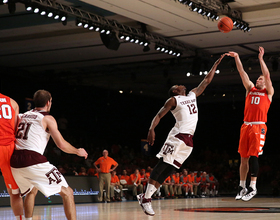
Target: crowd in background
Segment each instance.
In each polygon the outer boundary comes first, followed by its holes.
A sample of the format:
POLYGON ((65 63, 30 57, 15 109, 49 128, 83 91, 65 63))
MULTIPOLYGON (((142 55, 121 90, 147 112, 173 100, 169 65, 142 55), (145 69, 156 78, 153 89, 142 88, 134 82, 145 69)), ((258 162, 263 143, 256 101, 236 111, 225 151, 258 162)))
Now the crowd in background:
MULTIPOLYGON (((93 139, 92 136, 87 134, 75 136, 67 130, 67 120, 63 117, 58 123, 61 132, 66 139, 77 148, 82 147, 86 149, 88 153, 88 159, 85 160, 80 157, 63 153, 60 149, 58 149, 52 140, 50 140, 46 149, 45 155, 51 163, 58 167, 61 173, 66 176, 69 175, 75 175, 92 176, 97 174, 93 164, 101 155, 104 149, 108 150, 111 157, 119 164, 116 170, 116 175, 120 177, 125 169, 128 175, 132 175, 137 168, 140 171, 149 167, 153 168, 157 164, 158 160, 155 156, 155 154, 145 155, 141 153, 140 140, 138 146, 129 146, 117 144, 108 144, 105 140, 93 139)), ((196 146, 193 153, 185 162, 178 172, 181 176, 185 170, 194 172, 195 175, 200 172, 212 173, 219 182, 219 194, 235 194, 237 190, 239 178, 239 156, 233 156, 229 154, 225 148, 222 152, 217 149, 209 149, 207 146, 202 148, 196 146)), ((258 182, 259 194, 271 194, 275 196, 280 195, 280 171, 272 164, 277 164, 277 156, 263 154, 260 158, 260 170, 258 182)), ((164 191, 162 187, 160 191, 164 191)), ((183 195, 184 191, 183 189, 182 194, 183 195)))
MULTIPOLYGON (((93 163, 102 155, 102 151, 106 148, 109 152, 109 155, 119 164, 116 170, 116 175, 118 176, 122 175, 123 170, 126 170, 127 174, 132 175, 137 168, 140 171, 149 167, 153 168, 157 164, 158 160, 153 154, 148 156, 141 153, 140 140, 139 141, 139 146, 122 146, 119 144, 114 144, 110 145, 104 141, 92 140, 90 136, 85 135, 75 139, 73 135, 69 135, 67 138, 75 147, 84 147, 89 154, 88 160, 85 160, 76 156, 65 154, 58 149, 52 141, 50 141, 45 153, 50 162, 57 166, 64 175, 97 175, 93 165, 93 163)), ((223 153, 216 149, 214 150, 205 147, 202 149, 196 148, 193 155, 188 158, 178 172, 182 175, 183 174, 183 170, 192 171, 196 174, 200 171, 201 172, 212 173, 219 182, 219 194, 235 194, 237 190, 239 178, 239 159, 238 154, 234 159, 224 148, 223 153)), ((276 167, 272 166, 277 161, 277 157, 274 158, 270 155, 264 155, 260 157, 260 177, 258 183, 259 193, 272 194, 278 197, 280 190, 280 172, 277 172, 276 167)))

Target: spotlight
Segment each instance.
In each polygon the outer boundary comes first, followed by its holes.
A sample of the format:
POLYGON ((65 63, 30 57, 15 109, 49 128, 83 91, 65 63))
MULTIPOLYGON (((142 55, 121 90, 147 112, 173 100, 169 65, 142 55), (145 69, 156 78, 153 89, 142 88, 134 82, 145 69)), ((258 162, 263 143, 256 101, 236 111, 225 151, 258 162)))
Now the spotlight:
POLYGON ((195 12, 198 11, 198 7, 194 4, 191 5, 191 10, 195 12))
POLYGON ((82 20, 80 18, 76 18, 76 26, 81 27, 83 24, 82 20))
POLYGON ((51 12, 48 12, 47 17, 51 18, 51 16, 52 18, 54 14, 52 13, 54 12, 49 11, 51 12))
POLYGON ((122 40, 126 37, 125 36, 123 33, 119 33, 118 37, 120 37, 118 38, 122 40))
POLYGON ((32 11, 32 6, 29 4, 25 4, 26 11, 32 11))

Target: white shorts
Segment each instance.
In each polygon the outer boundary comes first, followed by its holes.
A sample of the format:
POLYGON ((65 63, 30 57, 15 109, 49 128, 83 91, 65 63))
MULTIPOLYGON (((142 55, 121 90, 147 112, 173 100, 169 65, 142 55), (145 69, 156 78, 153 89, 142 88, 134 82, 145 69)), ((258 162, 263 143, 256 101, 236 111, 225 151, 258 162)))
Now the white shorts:
POLYGON ((47 197, 55 194, 61 192, 61 186, 68 187, 68 185, 63 175, 59 172, 57 168, 48 162, 44 162, 46 163, 42 163, 22 168, 11 168, 14 178, 20 189, 22 197, 28 193, 35 187, 40 191, 47 197))
POLYGON ((192 135, 188 134, 180 134, 178 129, 175 126, 170 132, 161 150, 156 156, 160 159, 162 157, 164 162, 169 164, 172 165, 178 169, 180 168, 184 161, 188 158, 191 153, 193 149, 192 144, 192 135), (179 139, 178 136, 179 135, 183 136, 183 138, 179 139), (182 139, 185 138, 185 141, 182 139))

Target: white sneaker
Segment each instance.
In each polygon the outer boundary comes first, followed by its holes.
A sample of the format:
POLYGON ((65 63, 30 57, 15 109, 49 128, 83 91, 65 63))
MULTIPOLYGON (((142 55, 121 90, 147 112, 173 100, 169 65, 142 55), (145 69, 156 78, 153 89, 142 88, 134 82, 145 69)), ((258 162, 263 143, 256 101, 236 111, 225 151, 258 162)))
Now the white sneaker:
POLYGON ((151 201, 151 199, 146 199, 145 200, 144 195, 143 193, 138 195, 137 194, 137 198, 139 202, 139 203, 143 210, 145 214, 152 216, 156 215, 155 214, 155 213, 152 208, 151 201))
POLYGON ((248 192, 247 188, 242 188, 240 185, 238 188, 238 193, 236 197, 235 198, 236 200, 240 200, 245 194, 246 196, 247 190, 248 192))
POLYGON ((242 197, 243 202, 244 201, 248 201, 252 199, 257 193, 257 190, 253 190, 250 186, 247 193, 247 194, 242 197))

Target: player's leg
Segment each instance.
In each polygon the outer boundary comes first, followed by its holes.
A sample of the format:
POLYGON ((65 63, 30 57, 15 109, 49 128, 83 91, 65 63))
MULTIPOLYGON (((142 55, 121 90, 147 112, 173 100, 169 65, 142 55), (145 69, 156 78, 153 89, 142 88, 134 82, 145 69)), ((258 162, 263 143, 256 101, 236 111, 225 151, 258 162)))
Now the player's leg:
POLYGON ((74 200, 73 189, 68 186, 67 188, 63 186, 61 188, 61 192, 59 193, 61 196, 63 200, 64 209, 66 217, 69 220, 76 220, 76 209, 74 200))
POLYGON ((10 204, 14 214, 16 218, 17 219, 21 219, 20 216, 23 217, 23 202, 22 197, 21 199, 19 192, 18 194, 14 194, 12 193, 12 189, 7 188, 7 190, 10 196, 10 204))
POLYGON ((137 195, 137 199, 138 199, 140 205, 145 213, 145 214, 153 216, 155 213, 151 205, 151 198, 152 196, 168 176, 173 172, 174 168, 173 166, 164 162, 162 158, 161 158, 158 163, 153 170, 151 174, 147 188, 145 194, 141 194, 137 195))
POLYGON ((33 212, 34 210, 35 198, 38 191, 34 186, 33 189, 25 196, 24 201, 24 205, 25 219, 28 220, 32 220, 33 212))
POLYGON ((259 170, 258 158, 255 156, 251 156, 250 159, 251 178, 250 187, 249 185, 248 192, 242 198, 243 201, 248 201, 252 199, 257 193, 256 185, 258 172, 259 170))
POLYGON ((259 124, 257 125, 253 125, 251 129, 250 136, 250 147, 248 153, 250 156, 249 164, 250 162, 251 179, 250 186, 249 186, 247 194, 242 197, 243 202, 244 201, 248 201, 252 199, 257 193, 256 185, 259 169, 258 156, 262 154, 263 150, 262 149, 265 143, 266 134, 267 128, 265 124, 259 124))
POLYGON ((248 144, 249 134, 249 130, 251 127, 251 125, 247 125, 243 124, 240 131, 240 135, 239 146, 238 151, 240 155, 240 165, 239 169, 240 181, 238 188, 238 192, 235 198, 237 200, 241 199, 243 195, 245 195, 247 192, 246 184, 246 180, 249 169, 249 159, 248 152, 249 148, 248 144))
POLYGON ((19 193, 19 188, 15 181, 14 177, 13 177, 10 165, 10 159, 14 149, 14 144, 10 144, 12 145, 4 146, 0 146, 1 149, 0 154, 0 159, 1 157, 0 163, 0 167, 7 189, 7 190, 10 196, 10 204, 16 219, 20 219, 23 215, 23 201, 19 193))
POLYGON ((246 180, 249 169, 249 156, 248 158, 244 157, 241 157, 241 161, 239 170, 240 174, 240 182, 239 184, 237 196, 234 198, 237 200, 241 199, 247 192, 246 184, 246 180))

